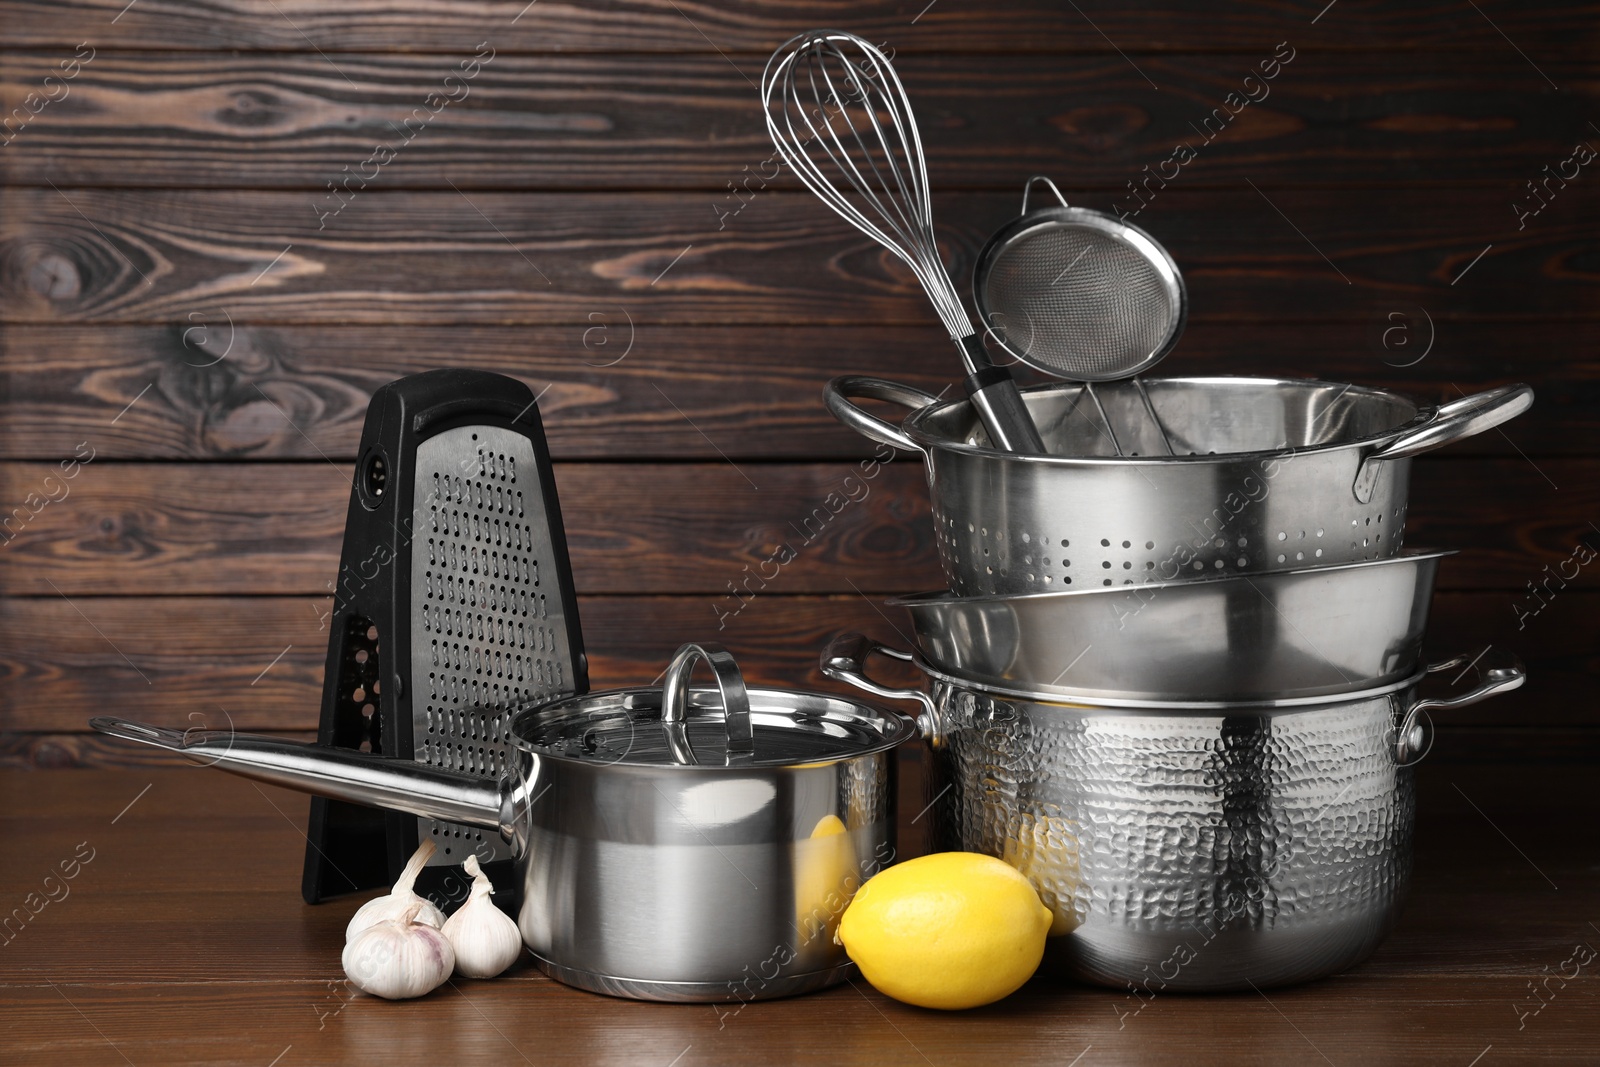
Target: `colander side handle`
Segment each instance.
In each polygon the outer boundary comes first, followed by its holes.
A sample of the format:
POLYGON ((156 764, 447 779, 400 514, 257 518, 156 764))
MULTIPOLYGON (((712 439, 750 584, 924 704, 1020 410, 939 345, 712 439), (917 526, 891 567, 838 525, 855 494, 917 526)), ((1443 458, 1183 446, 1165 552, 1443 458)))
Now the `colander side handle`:
POLYGON ((915 411, 938 402, 938 398, 908 385, 869 376, 839 376, 828 382, 824 390, 825 406, 840 422, 868 438, 897 448, 921 453, 925 451, 900 428, 866 411, 852 402, 852 398, 868 398, 901 405, 915 411))
POLYGON ((846 632, 836 636, 823 651, 820 660, 820 670, 826 676, 877 696, 890 699, 914 701, 923 707, 923 714, 916 717, 916 722, 923 737, 936 745, 939 737, 937 708, 932 699, 922 690, 891 687, 872 680, 865 673, 865 662, 874 653, 905 661, 913 661, 912 655, 875 642, 860 633, 846 632))
POLYGON ((89 725, 105 734, 175 752, 196 763, 274 785, 369 806, 408 812, 419 816, 497 830, 510 829, 499 783, 492 780, 350 750, 224 730, 181 730, 144 724, 115 717, 92 718, 89 725))
POLYGON ((1434 418, 1417 430, 1402 435, 1372 451, 1362 463, 1353 487, 1357 499, 1364 503, 1370 500, 1378 464, 1387 461, 1408 458, 1478 434, 1501 424, 1528 410, 1533 403, 1534 393, 1530 386, 1520 383, 1495 388, 1449 402, 1439 407, 1434 418))

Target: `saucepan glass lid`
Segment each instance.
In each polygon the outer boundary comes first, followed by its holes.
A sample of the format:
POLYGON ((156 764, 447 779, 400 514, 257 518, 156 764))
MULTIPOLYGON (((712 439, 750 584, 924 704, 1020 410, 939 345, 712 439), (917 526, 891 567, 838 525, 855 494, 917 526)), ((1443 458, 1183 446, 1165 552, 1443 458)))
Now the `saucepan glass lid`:
POLYGON ((912 720, 841 698, 811 692, 775 689, 747 689, 730 654, 716 645, 686 644, 676 655, 662 686, 619 689, 562 700, 521 711, 511 725, 517 742, 541 755, 597 764, 718 768, 778 767, 836 761, 887 750, 917 735, 912 720), (687 686, 688 673, 696 661, 710 662, 719 684, 713 686, 687 686))

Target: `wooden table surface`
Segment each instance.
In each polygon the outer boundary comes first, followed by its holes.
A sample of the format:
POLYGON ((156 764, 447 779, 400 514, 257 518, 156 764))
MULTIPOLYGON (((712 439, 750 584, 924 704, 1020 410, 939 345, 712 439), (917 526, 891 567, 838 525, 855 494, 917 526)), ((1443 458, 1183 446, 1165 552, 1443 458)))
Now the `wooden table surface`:
POLYGON ((1600 802, 1581 763, 1533 768, 1440 760, 1422 765, 1416 874, 1409 906, 1398 928, 1370 961, 1350 973, 1300 987, 1236 995, 1160 995, 1143 1004, 1118 991, 1037 981, 999 1005, 966 1013, 932 1013, 890 1001, 860 981, 808 997, 743 1006, 645 1004, 591 995, 554 983, 524 960, 499 981, 456 981, 422 1000, 390 1003, 356 993, 344 982, 339 963, 343 927, 362 897, 309 908, 297 895, 306 800, 297 795, 198 769, 5 773, 0 779, 1 905, 41 909, 0 948, 0 1063, 112 1064, 499 1063, 619 1063, 684 1067, 704 1063, 1131 1064, 1431 1063, 1487 1067, 1510 1062, 1595 1062, 1600 1056, 1600 959, 1600 865, 1595 828, 1600 802), (74 878, 45 881, 65 861, 74 878))

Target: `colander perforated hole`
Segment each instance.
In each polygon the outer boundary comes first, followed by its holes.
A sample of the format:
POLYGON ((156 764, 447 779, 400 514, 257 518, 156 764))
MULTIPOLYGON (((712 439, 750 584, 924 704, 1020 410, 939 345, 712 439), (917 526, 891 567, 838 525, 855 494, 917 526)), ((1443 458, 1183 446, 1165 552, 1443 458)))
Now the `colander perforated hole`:
POLYGON ((1284 554, 1279 554, 1276 556, 1276 560, 1279 564, 1285 562, 1286 558, 1284 554))

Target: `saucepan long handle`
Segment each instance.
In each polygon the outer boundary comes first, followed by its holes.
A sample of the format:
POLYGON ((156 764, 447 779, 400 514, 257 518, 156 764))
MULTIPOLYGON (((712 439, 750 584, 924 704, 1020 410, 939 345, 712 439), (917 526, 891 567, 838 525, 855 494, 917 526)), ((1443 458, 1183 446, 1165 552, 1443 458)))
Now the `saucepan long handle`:
POLYGON ((209 730, 182 731, 110 717, 96 717, 89 722, 94 729, 111 736, 173 751, 196 763, 279 786, 369 806, 408 812, 420 816, 505 831, 501 787, 494 781, 376 755, 258 735, 209 730))

